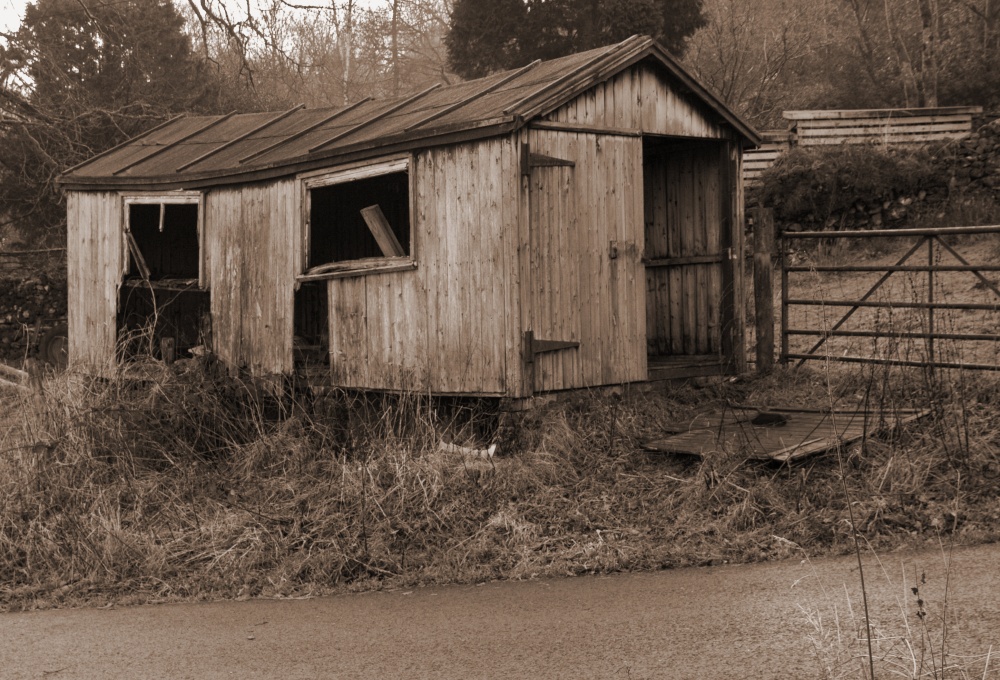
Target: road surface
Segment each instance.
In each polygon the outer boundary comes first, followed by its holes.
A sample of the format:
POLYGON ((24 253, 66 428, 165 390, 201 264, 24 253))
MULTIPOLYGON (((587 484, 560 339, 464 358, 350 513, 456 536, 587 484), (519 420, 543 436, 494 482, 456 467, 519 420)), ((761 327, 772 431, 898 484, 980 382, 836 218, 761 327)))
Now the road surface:
MULTIPOLYGON (((862 609, 856 564, 850 559, 839 559, 685 569, 646 574, 497 583, 337 596, 310 600, 257 601, 48 611, 0 615, 0 678, 66 678, 462 678, 779 678, 860 677, 848 640, 862 609)), ((986 653, 1000 653, 1000 547, 986 546, 954 551, 950 571, 944 568, 942 552, 882 556, 882 567, 867 558, 866 575, 882 644, 876 649, 884 664, 913 661, 921 637, 912 580, 918 579, 929 631, 939 637, 944 588, 948 587, 947 648, 952 655, 967 654, 973 677, 1000 678, 1000 659, 986 667, 986 653), (909 613, 911 648, 891 636, 903 627, 904 611, 909 613)))

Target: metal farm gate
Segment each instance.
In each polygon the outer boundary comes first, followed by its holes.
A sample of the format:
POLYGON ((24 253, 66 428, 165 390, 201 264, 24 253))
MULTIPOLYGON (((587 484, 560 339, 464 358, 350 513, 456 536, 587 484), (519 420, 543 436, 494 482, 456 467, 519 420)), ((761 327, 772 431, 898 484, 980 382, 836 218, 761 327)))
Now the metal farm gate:
POLYGON ((953 368, 998 371, 1000 362, 1000 283, 990 277, 1000 271, 1000 236, 1000 225, 956 228, 810 232, 783 232, 780 239, 781 303, 780 362, 816 360, 930 368, 953 368), (898 244, 901 239, 914 241, 903 251, 898 244), (809 253, 808 263, 795 256, 800 253, 809 253), (824 257, 824 250, 832 250, 836 254, 824 257))

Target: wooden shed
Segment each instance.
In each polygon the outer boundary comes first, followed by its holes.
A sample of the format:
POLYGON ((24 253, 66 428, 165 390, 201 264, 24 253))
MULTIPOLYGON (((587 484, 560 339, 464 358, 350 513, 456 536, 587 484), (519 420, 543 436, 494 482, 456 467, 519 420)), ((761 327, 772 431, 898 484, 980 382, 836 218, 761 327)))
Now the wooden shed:
POLYGON ((556 390, 740 371, 744 357, 742 250, 743 243, 742 148, 760 142, 756 132, 735 116, 650 38, 632 37, 623 43, 389 101, 364 100, 344 108, 176 118, 61 175, 68 203, 69 351, 71 363, 102 372, 130 350, 123 337, 155 321, 154 351, 173 346, 179 354, 206 345, 222 361, 261 376, 300 373, 338 387, 515 397, 556 390))

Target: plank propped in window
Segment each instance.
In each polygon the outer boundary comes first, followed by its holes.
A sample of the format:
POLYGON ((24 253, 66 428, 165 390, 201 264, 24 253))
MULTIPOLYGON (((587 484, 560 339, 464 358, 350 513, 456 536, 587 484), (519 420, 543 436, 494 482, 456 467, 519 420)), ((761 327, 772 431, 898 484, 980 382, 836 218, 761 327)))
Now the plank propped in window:
POLYGON ((376 240, 385 257, 400 257, 406 254, 379 205, 375 204, 360 211, 369 229, 376 240))
POLYGON ((131 231, 126 231, 126 239, 128 247, 134 259, 142 277, 145 281, 149 281, 151 272, 144 258, 141 253, 137 243, 131 231))

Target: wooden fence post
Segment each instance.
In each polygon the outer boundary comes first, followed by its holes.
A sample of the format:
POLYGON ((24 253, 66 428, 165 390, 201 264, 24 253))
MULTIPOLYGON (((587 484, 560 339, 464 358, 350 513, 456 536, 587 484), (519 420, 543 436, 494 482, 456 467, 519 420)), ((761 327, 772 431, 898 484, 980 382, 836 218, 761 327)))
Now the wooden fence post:
POLYGON ((775 235, 773 213, 773 209, 760 207, 753 209, 754 226, 753 231, 753 263, 756 341, 756 370, 759 375, 770 373, 774 367, 774 315, 773 292, 773 267, 772 256, 774 251, 775 235))

